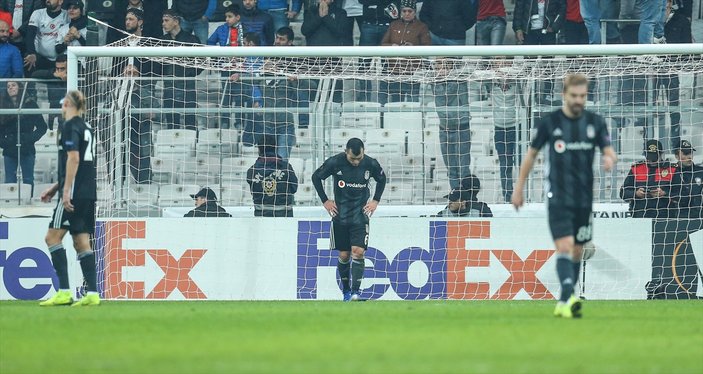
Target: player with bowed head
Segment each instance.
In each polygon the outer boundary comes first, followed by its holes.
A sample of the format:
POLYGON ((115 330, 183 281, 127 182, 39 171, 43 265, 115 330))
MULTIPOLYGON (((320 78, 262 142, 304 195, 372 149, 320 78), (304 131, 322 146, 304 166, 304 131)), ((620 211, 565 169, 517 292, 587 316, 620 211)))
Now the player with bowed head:
POLYGON ((346 145, 345 151, 329 158, 314 172, 311 178, 317 192, 325 208, 332 218, 331 239, 331 248, 339 251, 338 262, 337 266, 341 281, 344 301, 360 301, 360 287, 365 267, 364 253, 368 245, 369 231, 369 219, 377 208, 386 184, 386 177, 382 168, 377 160, 365 154, 364 142, 357 138, 351 138, 346 145), (334 177, 334 200, 329 199, 321 182, 330 176, 334 177), (370 194, 369 183, 371 177, 377 182, 372 200, 369 201, 370 194))
POLYGON ((572 74, 565 77, 563 92, 563 106, 542 119, 538 125, 536 135, 532 141, 527 154, 521 166, 518 181, 512 197, 512 204, 517 210, 524 204, 523 191, 525 184, 539 151, 546 145, 545 182, 550 230, 556 247, 556 268, 561 287, 561 291, 554 315, 558 317, 571 318, 581 318, 581 300, 574 295, 575 285, 578 281, 584 244, 592 240, 593 166, 595 148, 598 147, 602 153, 603 167, 606 171, 611 171, 617 160, 605 122, 601 116, 584 109, 588 91, 588 80, 583 74, 572 74))

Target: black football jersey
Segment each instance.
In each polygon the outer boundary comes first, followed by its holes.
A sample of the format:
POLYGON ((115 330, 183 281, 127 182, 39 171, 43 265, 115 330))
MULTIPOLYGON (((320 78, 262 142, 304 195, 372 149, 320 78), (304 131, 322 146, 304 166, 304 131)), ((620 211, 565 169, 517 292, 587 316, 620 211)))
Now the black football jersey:
POLYGON ((74 117, 62 124, 60 133, 58 146, 59 152, 58 178, 59 184, 59 193, 62 193, 66 179, 66 164, 69 151, 79 151, 79 163, 71 194, 72 199, 78 199, 97 200, 97 192, 96 177, 97 173, 96 162, 96 152, 97 148, 93 130, 81 117, 74 117))
POLYGON ((383 170, 377 160, 365 154, 358 166, 353 166, 347 159, 345 153, 340 153, 327 159, 312 175, 312 181, 323 204, 328 199, 321 181, 332 175, 334 179, 334 198, 339 212, 333 219, 342 224, 359 224, 368 222, 368 218, 362 210, 370 198, 369 181, 372 177, 376 182, 376 190, 372 199, 380 201, 386 182, 386 178, 383 170))

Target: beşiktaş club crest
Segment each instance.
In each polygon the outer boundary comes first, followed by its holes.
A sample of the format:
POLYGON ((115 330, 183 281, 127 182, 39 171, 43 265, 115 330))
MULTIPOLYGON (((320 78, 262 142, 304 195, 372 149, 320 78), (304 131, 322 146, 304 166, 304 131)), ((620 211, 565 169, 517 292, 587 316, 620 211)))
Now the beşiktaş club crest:
POLYGON ((368 181, 370 177, 370 173, 367 169, 364 174, 365 181, 366 180, 368 181))
POLYGON ((595 130, 593 125, 592 124, 588 124, 586 130, 586 134, 589 139, 593 139, 595 136, 595 130))
POLYGON ((563 153, 566 149, 566 143, 562 140, 557 140, 554 142, 554 146, 555 152, 559 153, 563 153))

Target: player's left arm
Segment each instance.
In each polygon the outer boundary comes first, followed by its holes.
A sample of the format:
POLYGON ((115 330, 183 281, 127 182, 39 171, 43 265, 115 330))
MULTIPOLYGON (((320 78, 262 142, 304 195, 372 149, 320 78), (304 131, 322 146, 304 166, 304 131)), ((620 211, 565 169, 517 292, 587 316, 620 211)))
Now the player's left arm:
POLYGON ((607 127, 602 117, 598 117, 599 119, 599 131, 596 140, 601 151, 602 155, 603 163, 603 167, 605 171, 611 171, 614 167, 617 161, 617 157, 615 152, 611 144, 610 136, 608 132, 607 127))
POLYGON ((371 201, 368 202, 364 208, 364 212, 367 216, 371 216, 376 210, 385 189, 386 181, 386 176, 383 170, 378 161, 374 160, 371 168, 372 176, 376 182, 376 185, 374 195, 371 201))

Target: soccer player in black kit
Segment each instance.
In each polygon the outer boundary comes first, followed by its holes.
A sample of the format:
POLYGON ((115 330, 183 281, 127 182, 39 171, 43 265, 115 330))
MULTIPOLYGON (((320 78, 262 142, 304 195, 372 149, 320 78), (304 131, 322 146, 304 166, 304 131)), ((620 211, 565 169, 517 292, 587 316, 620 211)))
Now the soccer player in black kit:
POLYGON ((331 240, 332 248, 339 250, 338 269, 343 287, 343 301, 359 301, 359 291, 365 267, 364 254, 368 244, 369 232, 369 219, 376 209, 380 200, 386 184, 386 177, 382 168, 377 160, 365 155, 363 141, 357 138, 352 138, 347 142, 345 151, 327 159, 312 175, 312 182, 325 208, 332 218, 331 240), (334 179, 334 200, 330 200, 325 192, 322 181, 332 175, 334 179), (373 198, 369 202, 370 192, 368 184, 371 177, 377 182, 373 198))
POLYGON ((581 300, 574 296, 575 285, 578 280, 584 244, 592 239, 593 167, 595 147, 599 147, 603 156, 603 168, 608 171, 614 167, 617 159, 612 147, 606 125, 602 117, 584 109, 588 88, 588 79, 580 73, 566 76, 564 81, 563 100, 563 107, 543 118, 538 125, 537 133, 521 166, 519 177, 511 202, 517 210, 524 204, 523 191, 527 179, 540 149, 546 145, 547 149, 545 164, 545 190, 547 198, 549 221, 550 228, 557 252, 557 272, 561 287, 561 293, 554 313, 556 317, 573 318, 581 317, 581 300))
POLYGON ((40 303, 41 306, 56 306, 72 304, 74 306, 95 306, 101 303, 97 292, 95 258, 91 245, 90 235, 94 234, 95 222, 95 205, 97 197, 96 174, 96 146, 93 128, 83 120, 82 116, 86 109, 86 99, 80 91, 69 91, 63 100, 62 111, 65 121, 60 127, 58 147, 59 153, 58 182, 41 194, 41 200, 48 203, 58 191, 59 197, 45 240, 49 250, 54 268, 59 280, 59 291, 50 298, 40 303), (68 231, 70 232, 87 288, 87 294, 74 304, 69 285, 66 253, 61 242, 68 231))

